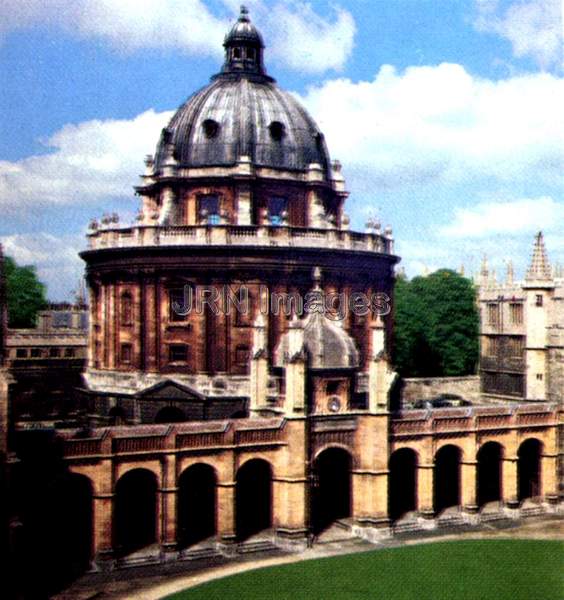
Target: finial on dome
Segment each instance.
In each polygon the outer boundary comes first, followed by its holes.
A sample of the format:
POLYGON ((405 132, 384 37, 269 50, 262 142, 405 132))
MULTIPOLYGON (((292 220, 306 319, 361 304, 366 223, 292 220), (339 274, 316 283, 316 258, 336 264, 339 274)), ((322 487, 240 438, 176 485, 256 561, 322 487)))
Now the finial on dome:
POLYGON ((249 21, 249 11, 246 5, 241 5, 240 8, 240 15, 239 20, 242 21, 249 21))

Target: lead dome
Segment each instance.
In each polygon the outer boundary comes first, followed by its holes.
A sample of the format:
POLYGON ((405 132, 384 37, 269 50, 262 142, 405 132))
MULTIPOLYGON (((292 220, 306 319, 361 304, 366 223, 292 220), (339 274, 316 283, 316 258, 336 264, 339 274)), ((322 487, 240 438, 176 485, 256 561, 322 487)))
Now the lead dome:
POLYGON ((330 159, 323 135, 313 119, 292 95, 279 88, 274 79, 268 76, 263 65, 264 42, 259 32, 250 21, 247 10, 243 7, 239 19, 225 39, 225 61, 222 71, 213 77, 211 83, 191 96, 178 110, 162 133, 156 150, 155 167, 157 171, 166 163, 167 152, 172 152, 179 168, 232 166, 245 156, 255 166, 294 171, 305 171, 311 163, 319 165, 326 180, 330 180, 330 159))

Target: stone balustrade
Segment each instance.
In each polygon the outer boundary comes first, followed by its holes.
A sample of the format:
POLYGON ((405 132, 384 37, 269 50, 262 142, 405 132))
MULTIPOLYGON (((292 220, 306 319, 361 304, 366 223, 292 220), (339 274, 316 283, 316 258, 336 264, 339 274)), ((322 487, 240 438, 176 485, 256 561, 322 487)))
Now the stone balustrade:
POLYGON ((116 455, 140 455, 146 453, 198 450, 212 448, 229 448, 247 446, 259 447, 264 446, 281 445, 285 443, 284 432, 285 419, 280 418, 232 421, 216 421, 185 423, 170 425, 148 425, 121 427, 109 427, 92 430, 88 433, 70 430, 58 433, 63 441, 63 451, 64 457, 71 460, 92 457, 100 458, 116 455))
POLYGON ((391 433, 396 438, 431 435, 443 433, 466 433, 496 430, 554 426, 558 422, 557 405, 532 403, 525 403, 507 407, 503 406, 483 406, 422 410, 406 410, 393 417, 391 421, 391 433))
POLYGON ((105 227, 88 233, 89 251, 108 248, 124 248, 198 246, 286 247, 305 248, 332 248, 340 250, 372 252, 392 255, 394 251, 392 236, 375 232, 363 233, 345 230, 301 228, 282 226, 246 226, 224 225, 174 226, 139 225, 131 227, 105 227))

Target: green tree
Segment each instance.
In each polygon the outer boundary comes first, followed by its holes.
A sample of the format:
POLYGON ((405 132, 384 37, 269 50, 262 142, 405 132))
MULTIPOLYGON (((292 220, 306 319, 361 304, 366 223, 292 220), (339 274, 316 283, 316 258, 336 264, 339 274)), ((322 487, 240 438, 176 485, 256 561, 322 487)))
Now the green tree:
POLYGON ((454 376, 471 374, 475 372, 479 354, 479 316, 476 304, 476 289, 471 281, 451 270, 443 269, 425 277, 417 277, 410 281, 401 276, 397 279, 395 289, 395 321, 393 357, 395 367, 403 377, 454 376))
POLYGON ((4 266, 6 281, 8 314, 9 328, 29 328, 35 326, 38 311, 43 309, 47 306, 45 285, 37 278, 35 267, 31 266, 20 266, 10 257, 5 257, 4 266))

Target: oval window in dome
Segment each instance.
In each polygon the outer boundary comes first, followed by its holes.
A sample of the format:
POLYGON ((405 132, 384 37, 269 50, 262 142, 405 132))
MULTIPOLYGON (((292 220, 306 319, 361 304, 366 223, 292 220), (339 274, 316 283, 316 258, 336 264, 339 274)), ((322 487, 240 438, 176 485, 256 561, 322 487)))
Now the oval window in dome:
POLYGON ((269 128, 272 139, 276 141, 281 141, 285 134, 285 128, 284 124, 278 121, 275 121, 270 124, 269 128))
POLYGON ((204 132, 207 138, 210 139, 217 137, 220 127, 219 123, 212 119, 206 119, 203 123, 204 132))

